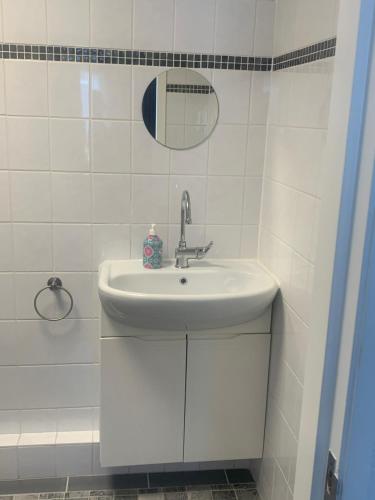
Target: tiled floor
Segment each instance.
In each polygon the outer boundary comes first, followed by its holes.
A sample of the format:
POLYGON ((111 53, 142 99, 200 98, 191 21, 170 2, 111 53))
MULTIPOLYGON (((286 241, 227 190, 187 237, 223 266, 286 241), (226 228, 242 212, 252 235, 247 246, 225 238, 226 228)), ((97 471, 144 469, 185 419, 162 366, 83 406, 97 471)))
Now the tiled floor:
POLYGON ((64 499, 75 500, 254 500, 258 499, 253 478, 247 469, 232 469, 228 470, 199 471, 141 474, 130 474, 118 476, 97 476, 34 480, 12 481, 0 481, 0 500, 42 500, 53 499, 60 500, 64 499))

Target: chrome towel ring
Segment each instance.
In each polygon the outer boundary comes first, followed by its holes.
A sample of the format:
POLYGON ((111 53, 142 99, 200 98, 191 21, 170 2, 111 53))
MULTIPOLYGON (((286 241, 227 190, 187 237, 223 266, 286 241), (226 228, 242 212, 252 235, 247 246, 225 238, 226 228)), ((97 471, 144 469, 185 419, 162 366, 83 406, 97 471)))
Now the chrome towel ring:
POLYGON ((34 302, 34 308, 36 312, 43 320, 52 321, 60 321, 66 318, 71 312, 73 308, 74 303, 72 294, 65 288, 63 286, 61 279, 58 277, 50 277, 47 282, 47 286, 43 288, 35 295, 34 302), (68 310, 63 316, 56 318, 49 318, 43 315, 39 310, 37 306, 37 301, 39 297, 45 290, 57 291, 60 290, 64 291, 68 296, 70 300, 70 305, 68 310))

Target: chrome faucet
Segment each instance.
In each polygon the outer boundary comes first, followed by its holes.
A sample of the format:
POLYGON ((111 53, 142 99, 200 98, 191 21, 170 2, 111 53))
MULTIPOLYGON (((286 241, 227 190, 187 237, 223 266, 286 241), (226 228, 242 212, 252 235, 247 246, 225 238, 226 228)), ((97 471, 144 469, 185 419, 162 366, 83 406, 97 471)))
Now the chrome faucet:
POLYGON ((189 259, 202 259, 208 252, 213 244, 213 240, 206 247, 187 247, 185 233, 185 226, 192 223, 191 212, 191 205, 190 196, 187 190, 185 190, 182 195, 181 204, 181 219, 180 238, 178 246, 175 250, 176 263, 175 267, 180 268, 185 268, 189 267, 189 259))

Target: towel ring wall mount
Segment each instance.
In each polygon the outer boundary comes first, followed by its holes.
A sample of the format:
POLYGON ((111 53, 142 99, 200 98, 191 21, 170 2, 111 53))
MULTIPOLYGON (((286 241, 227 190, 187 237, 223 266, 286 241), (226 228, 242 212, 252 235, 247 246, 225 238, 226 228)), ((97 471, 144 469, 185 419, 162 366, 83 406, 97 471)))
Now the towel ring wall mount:
POLYGON ((34 308, 39 317, 47 321, 60 321, 66 318, 71 312, 73 308, 74 302, 72 294, 65 288, 63 286, 62 280, 58 277, 50 277, 47 282, 47 286, 43 288, 35 295, 34 302, 34 308), (38 308, 37 302, 40 295, 47 290, 55 292, 60 290, 64 292, 68 295, 70 302, 69 308, 67 312, 63 316, 55 318, 49 318, 41 313, 38 308))

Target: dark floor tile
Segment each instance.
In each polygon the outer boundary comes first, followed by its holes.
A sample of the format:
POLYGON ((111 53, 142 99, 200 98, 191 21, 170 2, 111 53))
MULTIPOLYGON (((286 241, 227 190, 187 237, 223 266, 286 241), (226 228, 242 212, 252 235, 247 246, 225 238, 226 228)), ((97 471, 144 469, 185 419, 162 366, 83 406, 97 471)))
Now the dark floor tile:
POLYGON ((239 490, 235 490, 237 498, 237 500, 255 500, 257 497, 257 493, 255 489, 250 490, 246 490, 243 489, 239 490))
POLYGON ((214 491, 212 492, 213 500, 236 500, 236 496, 234 490, 222 490, 220 491, 214 491))
POLYGON ((121 490, 135 488, 147 488, 147 474, 123 474, 125 475, 101 476, 92 476, 70 477, 69 484, 69 491, 88 490, 92 491, 97 490, 121 490))
POLYGON ((58 492, 65 491, 66 483, 67 479, 66 478, 54 478, 44 479, 26 480, 4 481, 0 481, 0 495, 14 494, 35 493, 54 492, 58 492))
POLYGON ((225 484, 227 481, 223 470, 208 470, 206 471, 187 471, 163 473, 153 473, 149 474, 150 486, 155 487, 194 485, 225 484))
POLYGON ((254 481, 253 477, 248 469, 227 469, 226 472, 228 479, 229 483, 253 483, 254 481))

